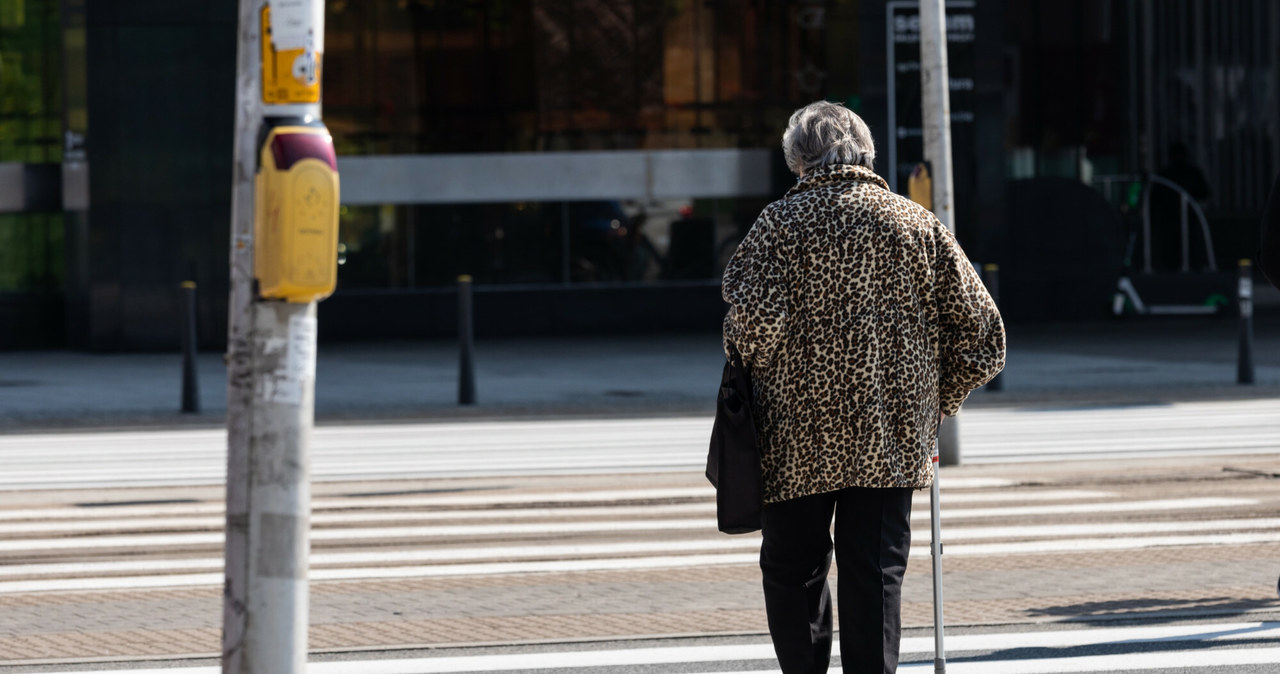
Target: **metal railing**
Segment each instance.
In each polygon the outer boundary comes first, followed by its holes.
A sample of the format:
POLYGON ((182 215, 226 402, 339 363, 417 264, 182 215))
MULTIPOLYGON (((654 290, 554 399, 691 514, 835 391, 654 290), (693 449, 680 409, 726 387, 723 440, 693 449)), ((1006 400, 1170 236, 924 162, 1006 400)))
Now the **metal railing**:
POLYGON ((1198 202, 1184 189, 1168 179, 1154 175, 1120 174, 1112 175, 1094 176, 1093 183, 1101 185, 1104 196, 1109 202, 1114 203, 1114 189, 1115 184, 1138 183, 1142 185, 1141 210, 1141 219, 1143 254, 1143 273, 1152 273, 1151 236, 1151 217, 1150 198, 1152 187, 1156 185, 1170 190, 1179 196, 1181 259, 1180 271, 1185 272, 1190 271, 1190 253, 1189 246, 1190 232, 1189 213, 1195 214, 1204 242, 1208 270, 1217 271, 1214 248, 1207 220, 1198 202))

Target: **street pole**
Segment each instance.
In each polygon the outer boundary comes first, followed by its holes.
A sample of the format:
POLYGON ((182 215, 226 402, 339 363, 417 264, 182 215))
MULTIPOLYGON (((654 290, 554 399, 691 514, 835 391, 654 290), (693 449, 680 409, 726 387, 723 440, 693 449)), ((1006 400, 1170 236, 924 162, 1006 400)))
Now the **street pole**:
POLYGON ((1255 370, 1253 352, 1254 334, 1253 325, 1253 288, 1252 261, 1248 259, 1240 259, 1238 265, 1238 280, 1237 297, 1239 309, 1240 326, 1238 353, 1237 383, 1242 385, 1255 383, 1255 370))
MULTIPOLYGON (((316 345, 316 307, 315 296, 267 299, 260 295, 254 254, 266 248, 255 236, 255 179, 260 170, 259 137, 275 119, 320 120, 318 56, 323 52, 323 1, 239 0, 233 192, 230 251, 231 288, 229 302, 225 579, 223 607, 222 672, 229 674, 303 674, 307 658, 310 479, 309 443, 313 422, 316 345), (273 60, 296 66, 302 78, 291 91, 282 85, 269 88, 274 100, 265 101, 263 50, 274 49, 273 60)), ((333 209, 333 245, 336 250, 336 190, 328 197, 333 209)))
MULTIPOLYGON (((954 234, 954 200, 950 130, 949 75, 947 56, 947 42, 944 0, 920 0, 920 37, 924 158, 932 167, 934 213, 942 224, 954 234)), ((940 465, 959 465, 961 457, 957 419, 947 416, 939 430, 939 443, 940 465)))
POLYGON ((476 401, 475 377, 473 356, 474 348, 474 328, 472 278, 469 274, 458 277, 458 329, 459 351, 459 382, 458 405, 474 405, 476 401))
POLYGON ((182 337, 183 367, 181 394, 181 410, 185 413, 196 413, 200 410, 198 379, 196 362, 198 351, 196 287, 195 281, 184 281, 181 285, 183 312, 182 337))

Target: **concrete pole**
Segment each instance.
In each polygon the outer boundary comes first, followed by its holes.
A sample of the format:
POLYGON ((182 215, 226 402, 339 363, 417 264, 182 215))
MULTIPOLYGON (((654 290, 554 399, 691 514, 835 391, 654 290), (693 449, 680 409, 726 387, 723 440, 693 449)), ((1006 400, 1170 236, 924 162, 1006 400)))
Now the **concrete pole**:
MULTIPOLYGON (((920 0, 920 33, 923 131, 925 158, 932 166, 934 214, 954 234, 954 196, 950 131, 949 77, 945 12, 945 0, 920 0)), ((957 419, 949 417, 943 421, 939 434, 940 465, 958 465, 961 459, 957 419)))
MULTIPOLYGON (((230 266, 231 276, 228 346, 228 451, 222 672, 230 674, 303 674, 307 657, 310 484, 309 440, 313 423, 316 323, 316 304, 256 300, 254 288, 254 179, 257 168, 258 134, 267 116, 320 118, 320 103, 265 106, 262 96, 260 13, 268 0, 240 0, 230 266)), ((316 28, 322 41, 323 22, 316 28)), ((322 8, 323 0, 310 0, 322 8)))
POLYGON ((922 0, 920 4, 920 23, 922 110, 925 160, 931 163, 934 213, 943 224, 954 233, 954 196, 950 124, 949 75, 944 0, 922 0))

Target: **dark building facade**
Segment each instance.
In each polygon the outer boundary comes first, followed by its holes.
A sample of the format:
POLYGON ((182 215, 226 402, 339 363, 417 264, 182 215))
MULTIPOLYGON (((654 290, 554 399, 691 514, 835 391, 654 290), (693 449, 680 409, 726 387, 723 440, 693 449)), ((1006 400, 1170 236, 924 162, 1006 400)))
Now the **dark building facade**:
MULTIPOLYGON (((460 273, 476 278, 478 335, 715 330, 720 320, 718 273, 761 207, 791 185, 777 146, 790 111, 817 98, 842 102, 861 113, 877 136, 878 169, 900 193, 921 155, 917 13, 914 2, 895 0, 328 0, 322 72, 325 122, 334 134, 342 175, 340 288, 320 309, 322 340, 448 336, 454 329, 452 284, 460 273)), ((1252 255, 1258 214, 1280 159, 1280 8, 1266 0, 952 0, 948 20, 958 236, 975 262, 1001 264, 1005 313, 1012 321, 1105 316, 1119 276, 1167 272, 1187 276, 1252 255), (1203 212, 1184 252, 1150 176, 1172 176, 1203 212), (1194 171, 1203 177, 1203 189, 1185 186, 1194 171)), ((180 282, 197 281, 202 346, 216 349, 225 338, 237 3, 175 3, 156 0, 0 0, 0 348, 61 347, 101 350, 177 348, 180 282)))

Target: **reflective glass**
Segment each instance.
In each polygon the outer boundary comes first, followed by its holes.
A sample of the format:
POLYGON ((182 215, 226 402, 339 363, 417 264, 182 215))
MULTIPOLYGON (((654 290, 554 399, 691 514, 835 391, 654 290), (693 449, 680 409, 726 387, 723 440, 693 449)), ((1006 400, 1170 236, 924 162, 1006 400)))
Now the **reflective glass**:
POLYGON ((60 54, 60 27, 57 0, 0 0, 0 162, 60 162, 62 145, 60 54))
POLYGON ((660 0, 332 0, 326 3, 326 38, 323 71, 325 118, 343 154, 444 153, 772 146, 792 109, 820 97, 846 101, 857 94, 856 68, 828 69, 828 58, 848 58, 857 45, 856 3, 726 0, 703 2, 660 0))
MULTIPOLYGON (((823 97, 857 104, 857 68, 827 65, 852 62, 858 51, 857 2, 730 0, 699 2, 678 0, 330 0, 327 9, 324 67, 324 115, 341 155, 719 148, 776 148, 787 118, 796 107, 823 97)), ((685 198, 651 203, 619 201, 363 207, 346 209, 342 222, 346 260, 340 272, 341 287, 397 289, 448 285, 465 272, 484 284, 622 283, 714 280, 767 199, 699 200, 685 198)))
MULTIPOLYGON (((59 162, 62 158, 62 123, 59 0, 0 0, 0 162, 40 163, 59 162)), ((0 292, 37 292, 61 290, 64 270, 62 214, 42 213, 0 213, 0 292)))
POLYGON ((29 292, 61 290, 63 285, 64 261, 63 217, 61 213, 0 213, 0 292, 29 292))
POLYGON ((341 256, 339 283, 342 289, 399 289, 441 287, 453 284, 459 275, 471 275, 477 283, 515 285, 702 281, 717 278, 764 203, 763 199, 706 200, 672 199, 652 202, 633 201, 530 202, 417 206, 343 207, 340 218, 341 256))

